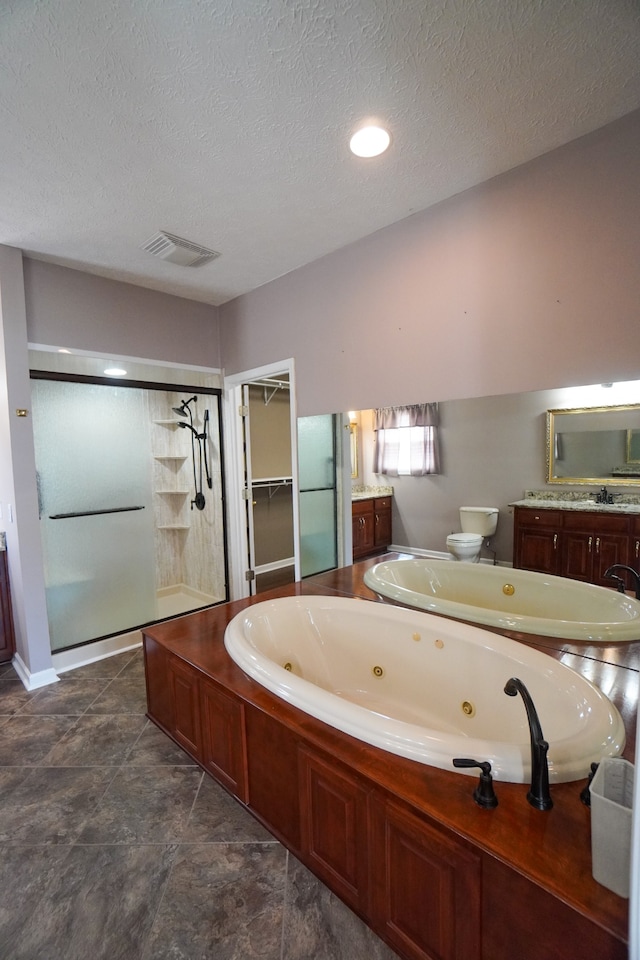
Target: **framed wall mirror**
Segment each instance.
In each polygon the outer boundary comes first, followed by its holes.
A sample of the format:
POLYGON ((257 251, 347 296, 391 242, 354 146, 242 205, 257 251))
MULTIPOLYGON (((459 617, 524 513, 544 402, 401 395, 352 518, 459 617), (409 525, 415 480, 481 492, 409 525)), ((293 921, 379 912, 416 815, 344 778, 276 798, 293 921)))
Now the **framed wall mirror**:
POLYGON ((610 484, 630 486, 640 485, 640 405, 547 410, 547 482, 570 484, 610 484))

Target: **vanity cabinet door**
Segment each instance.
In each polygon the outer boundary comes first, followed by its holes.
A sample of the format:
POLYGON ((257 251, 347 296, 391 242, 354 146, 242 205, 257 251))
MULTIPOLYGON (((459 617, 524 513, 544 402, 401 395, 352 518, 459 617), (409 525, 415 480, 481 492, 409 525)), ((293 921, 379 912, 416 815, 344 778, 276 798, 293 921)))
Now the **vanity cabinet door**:
POLYGON ((376 929, 401 956, 415 960, 479 960, 481 953, 481 856, 454 839, 452 835, 440 831, 390 799, 385 801, 376 799, 372 806, 373 841, 371 850, 373 915, 376 919, 376 929))
POLYGON ((627 564, 629 552, 629 519, 624 516, 599 515, 580 513, 571 514, 567 512, 564 519, 564 525, 561 574, 571 578, 610 587, 612 582, 604 578, 605 571, 614 563, 627 564))
POLYGON ((357 559, 373 552, 374 548, 374 502, 372 498, 367 500, 357 501, 352 504, 352 524, 353 558, 357 559))
POLYGON ((562 516, 559 511, 549 510, 537 511, 526 508, 521 509, 515 508, 514 546, 514 567, 535 572, 557 575, 560 570, 562 516))
POLYGON ((375 498, 374 503, 374 546, 377 548, 387 548, 392 541, 392 507, 391 498, 375 498))

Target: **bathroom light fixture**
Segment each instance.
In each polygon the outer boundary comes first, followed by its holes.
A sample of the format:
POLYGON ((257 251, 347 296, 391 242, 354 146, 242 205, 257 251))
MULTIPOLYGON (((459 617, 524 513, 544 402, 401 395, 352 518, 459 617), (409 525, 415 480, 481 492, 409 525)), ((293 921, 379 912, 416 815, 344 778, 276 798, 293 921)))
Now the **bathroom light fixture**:
POLYGON ((381 127, 374 125, 367 125, 356 131, 351 138, 350 143, 350 149, 356 156, 364 158, 371 158, 382 154, 388 147, 390 143, 390 136, 388 132, 381 127))
POLYGON ((103 370, 105 375, 115 377, 119 377, 126 376, 127 372, 125 369, 121 368, 114 367, 110 367, 103 370))

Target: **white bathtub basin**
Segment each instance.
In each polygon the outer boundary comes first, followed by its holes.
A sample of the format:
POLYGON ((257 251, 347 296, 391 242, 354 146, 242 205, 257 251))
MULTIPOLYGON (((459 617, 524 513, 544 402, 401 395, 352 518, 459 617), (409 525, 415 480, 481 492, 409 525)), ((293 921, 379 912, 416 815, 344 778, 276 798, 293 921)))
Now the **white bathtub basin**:
POLYGON ((365 571, 364 582, 379 595, 409 606, 475 623, 523 633, 594 642, 620 642, 640 639, 640 602, 614 590, 569 579, 498 566, 416 558, 383 562, 365 571))
POLYGON ((363 741, 423 763, 453 771, 452 759, 458 756, 490 761, 496 779, 525 783, 530 775, 530 738, 523 699, 505 695, 504 684, 515 675, 527 686, 538 711, 544 736, 549 742, 549 772, 552 783, 585 778, 591 763, 604 755, 617 755, 624 748, 624 725, 616 708, 598 688, 574 671, 547 655, 508 638, 472 626, 374 602, 349 598, 316 596, 283 598, 257 603, 236 616, 227 626, 224 643, 232 659, 253 679, 283 699, 315 717, 363 741))

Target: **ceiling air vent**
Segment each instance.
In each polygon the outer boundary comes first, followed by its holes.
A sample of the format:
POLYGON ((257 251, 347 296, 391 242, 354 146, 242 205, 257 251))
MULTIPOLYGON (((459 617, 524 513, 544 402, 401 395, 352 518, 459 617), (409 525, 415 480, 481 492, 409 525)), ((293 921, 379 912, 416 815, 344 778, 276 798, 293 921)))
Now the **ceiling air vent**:
POLYGON ((143 245, 142 249, 161 259, 180 265, 194 267, 203 265, 220 256, 220 254, 195 243, 165 232, 159 232, 152 237, 143 245))

